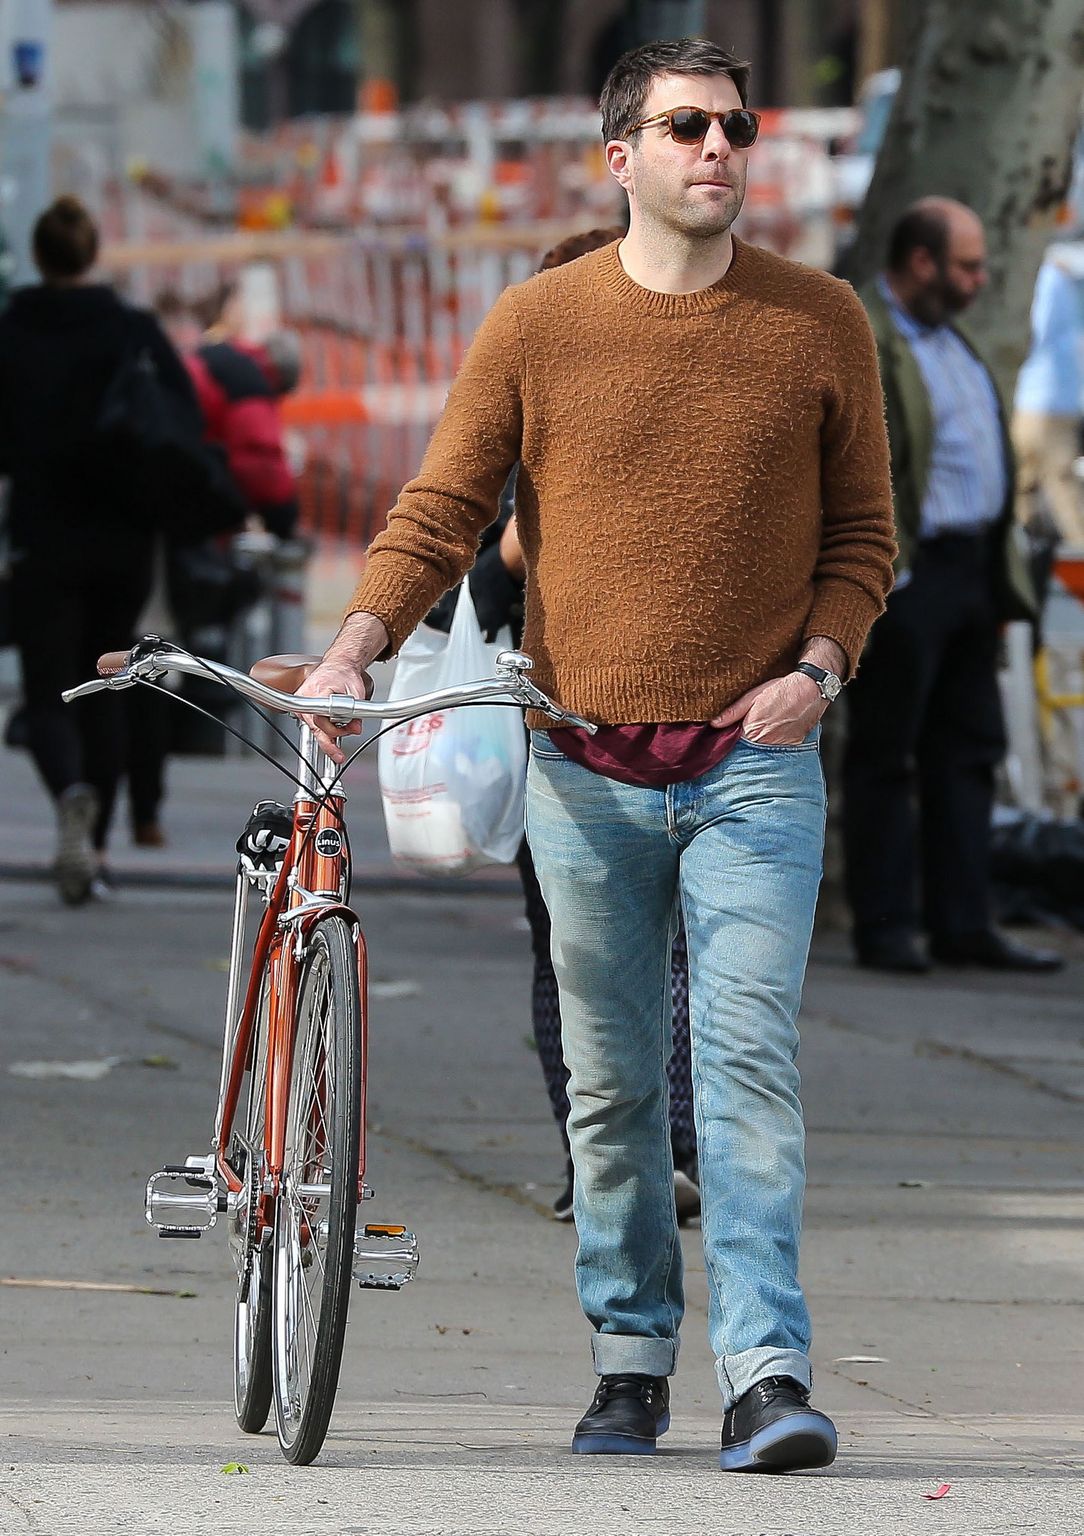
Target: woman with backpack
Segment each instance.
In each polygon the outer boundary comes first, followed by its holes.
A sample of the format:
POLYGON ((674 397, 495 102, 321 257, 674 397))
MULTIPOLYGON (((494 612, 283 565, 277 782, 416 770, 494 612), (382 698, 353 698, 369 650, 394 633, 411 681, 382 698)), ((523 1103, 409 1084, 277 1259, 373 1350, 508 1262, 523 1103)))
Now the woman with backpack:
POLYGON ((60 693, 91 676, 100 653, 128 645, 150 588, 155 534, 178 495, 220 520, 230 514, 231 501, 202 445, 198 407, 185 369, 153 316, 125 303, 109 285, 91 281, 100 238, 94 221, 79 200, 63 196, 42 213, 33 230, 33 254, 42 282, 17 290, 0 319, 0 476, 9 477, 13 633, 21 658, 27 745, 55 807, 57 822, 56 874, 61 898, 73 906, 107 890, 104 855, 117 784, 125 766, 124 715, 119 696, 106 694, 66 707, 60 693))

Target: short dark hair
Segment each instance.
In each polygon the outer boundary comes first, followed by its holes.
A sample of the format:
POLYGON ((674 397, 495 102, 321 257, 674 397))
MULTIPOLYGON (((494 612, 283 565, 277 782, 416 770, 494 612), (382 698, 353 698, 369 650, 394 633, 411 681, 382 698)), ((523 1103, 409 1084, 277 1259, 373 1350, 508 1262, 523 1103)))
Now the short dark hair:
POLYGON ((623 54, 612 67, 603 85, 600 97, 604 141, 624 139, 639 120, 653 81, 661 75, 674 74, 697 76, 727 75, 734 83, 743 107, 747 105, 750 74, 750 65, 708 40, 696 38, 684 38, 676 40, 659 40, 642 45, 623 54))
POLYGON ((81 201, 71 196, 62 196, 54 201, 38 218, 33 229, 32 248, 36 264, 44 279, 71 279, 80 277, 93 266, 99 250, 99 233, 95 221, 81 201))
POLYGON ((561 266, 590 252, 622 239, 625 231, 617 227, 606 227, 593 229, 567 237, 547 251, 540 264, 540 271, 549 270, 561 266))
POLYGON ((905 269, 913 251, 920 248, 928 250, 940 267, 947 257, 949 242, 949 227, 946 215, 939 208, 918 204, 907 208, 890 230, 887 252, 887 266, 889 271, 897 273, 905 269))
POLYGON ((153 309, 156 315, 163 322, 172 322, 192 314, 192 306, 174 287, 167 287, 159 292, 154 301, 153 309))
POLYGON ((191 310, 204 329, 209 329, 219 324, 228 306, 237 293, 239 285, 236 278, 226 278, 219 281, 214 289, 192 303, 191 310))

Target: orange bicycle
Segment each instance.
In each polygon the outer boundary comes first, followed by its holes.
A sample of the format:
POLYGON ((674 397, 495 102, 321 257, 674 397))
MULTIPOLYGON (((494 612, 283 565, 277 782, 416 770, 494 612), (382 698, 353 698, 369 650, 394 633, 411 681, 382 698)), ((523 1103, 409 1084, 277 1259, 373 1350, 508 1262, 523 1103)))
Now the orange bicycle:
MULTIPOLYGON (((350 856, 341 768, 319 750, 309 727, 300 722, 294 804, 257 803, 239 840, 221 1075, 210 1156, 191 1156, 152 1175, 146 1193, 146 1218, 163 1238, 198 1239, 223 1217, 238 1276, 234 1338, 234 1393, 237 1422, 248 1433, 263 1430, 273 1401, 279 1442, 288 1461, 307 1465, 317 1456, 328 1432, 339 1376, 352 1281, 366 1289, 399 1290, 414 1277, 418 1264, 418 1240, 403 1224, 358 1224, 358 1206, 374 1193, 365 1183, 366 947, 360 921, 349 904, 350 856), (249 948, 251 915, 261 902, 264 909, 249 948)), ((257 663, 248 676, 150 636, 128 653, 111 653, 99 661, 99 678, 65 693, 66 702, 104 688, 158 687, 166 672, 213 678, 253 704, 291 715, 318 714, 337 720, 399 721, 462 705, 499 704, 538 709, 553 720, 595 729, 548 699, 528 678, 531 659, 515 651, 498 655, 496 677, 393 703, 362 702, 348 697, 307 698, 297 692, 320 657, 273 657, 257 663)))

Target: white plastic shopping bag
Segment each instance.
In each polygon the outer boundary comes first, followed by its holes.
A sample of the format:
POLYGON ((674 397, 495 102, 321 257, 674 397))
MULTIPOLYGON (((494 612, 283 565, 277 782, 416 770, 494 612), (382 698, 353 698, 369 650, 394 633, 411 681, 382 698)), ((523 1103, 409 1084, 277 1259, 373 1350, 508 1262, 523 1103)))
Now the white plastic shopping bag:
MULTIPOLYGON (((404 722, 379 740, 379 779, 391 853, 396 863, 423 873, 465 874, 488 863, 512 863, 522 837, 526 766, 526 745, 522 714, 516 707, 485 705, 455 708, 404 722)), ((389 698, 394 700, 494 676, 496 653, 511 646, 510 632, 505 628, 492 645, 484 641, 467 584, 464 579, 448 636, 422 624, 402 645, 389 698)))

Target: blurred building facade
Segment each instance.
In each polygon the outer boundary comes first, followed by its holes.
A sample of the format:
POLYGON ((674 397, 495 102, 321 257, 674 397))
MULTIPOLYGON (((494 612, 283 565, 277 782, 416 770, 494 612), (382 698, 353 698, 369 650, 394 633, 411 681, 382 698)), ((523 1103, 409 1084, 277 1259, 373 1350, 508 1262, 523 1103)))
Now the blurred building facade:
POLYGON ((901 59, 907 0, 100 0, 58 0, 55 6, 53 96, 57 118, 99 140, 112 134, 129 154, 137 144, 148 160, 176 174, 228 158, 238 120, 257 130, 300 116, 350 113, 356 106, 556 96, 596 96, 609 67, 625 48, 649 37, 701 32, 752 62, 757 104, 793 107, 848 104, 867 75, 901 59))
POLYGON ((561 95, 596 96, 609 67, 624 49, 652 36, 706 35, 753 62, 756 100, 766 106, 838 105, 851 102, 864 77, 901 59, 908 9, 905 0, 455 0, 245 0, 240 7, 243 35, 245 120, 258 128, 304 112, 348 112, 361 91, 380 101, 389 93, 400 102, 475 100, 561 95))
POLYGON ((206 178, 227 174, 233 167, 239 121, 238 15, 233 0, 199 0, 196 4, 149 3, 145 0, 61 0, 54 8, 51 71, 53 127, 60 179, 67 189, 78 190, 82 179, 142 161, 169 175, 206 178))
POLYGON ((344 117, 360 107, 538 98, 593 98, 619 52, 645 38, 693 32, 709 36, 753 63, 753 97, 760 106, 833 106, 851 102, 863 80, 903 55, 906 0, 73 0, 71 0, 19 0, 40 9, 50 36, 40 90, 0 93, 0 139, 26 138, 18 184, 29 188, 28 157, 45 166, 52 145, 54 183, 81 192, 142 162, 168 177, 213 181, 232 172, 240 126, 258 131, 300 118, 344 117), (40 97, 33 123, 26 115, 40 97))

